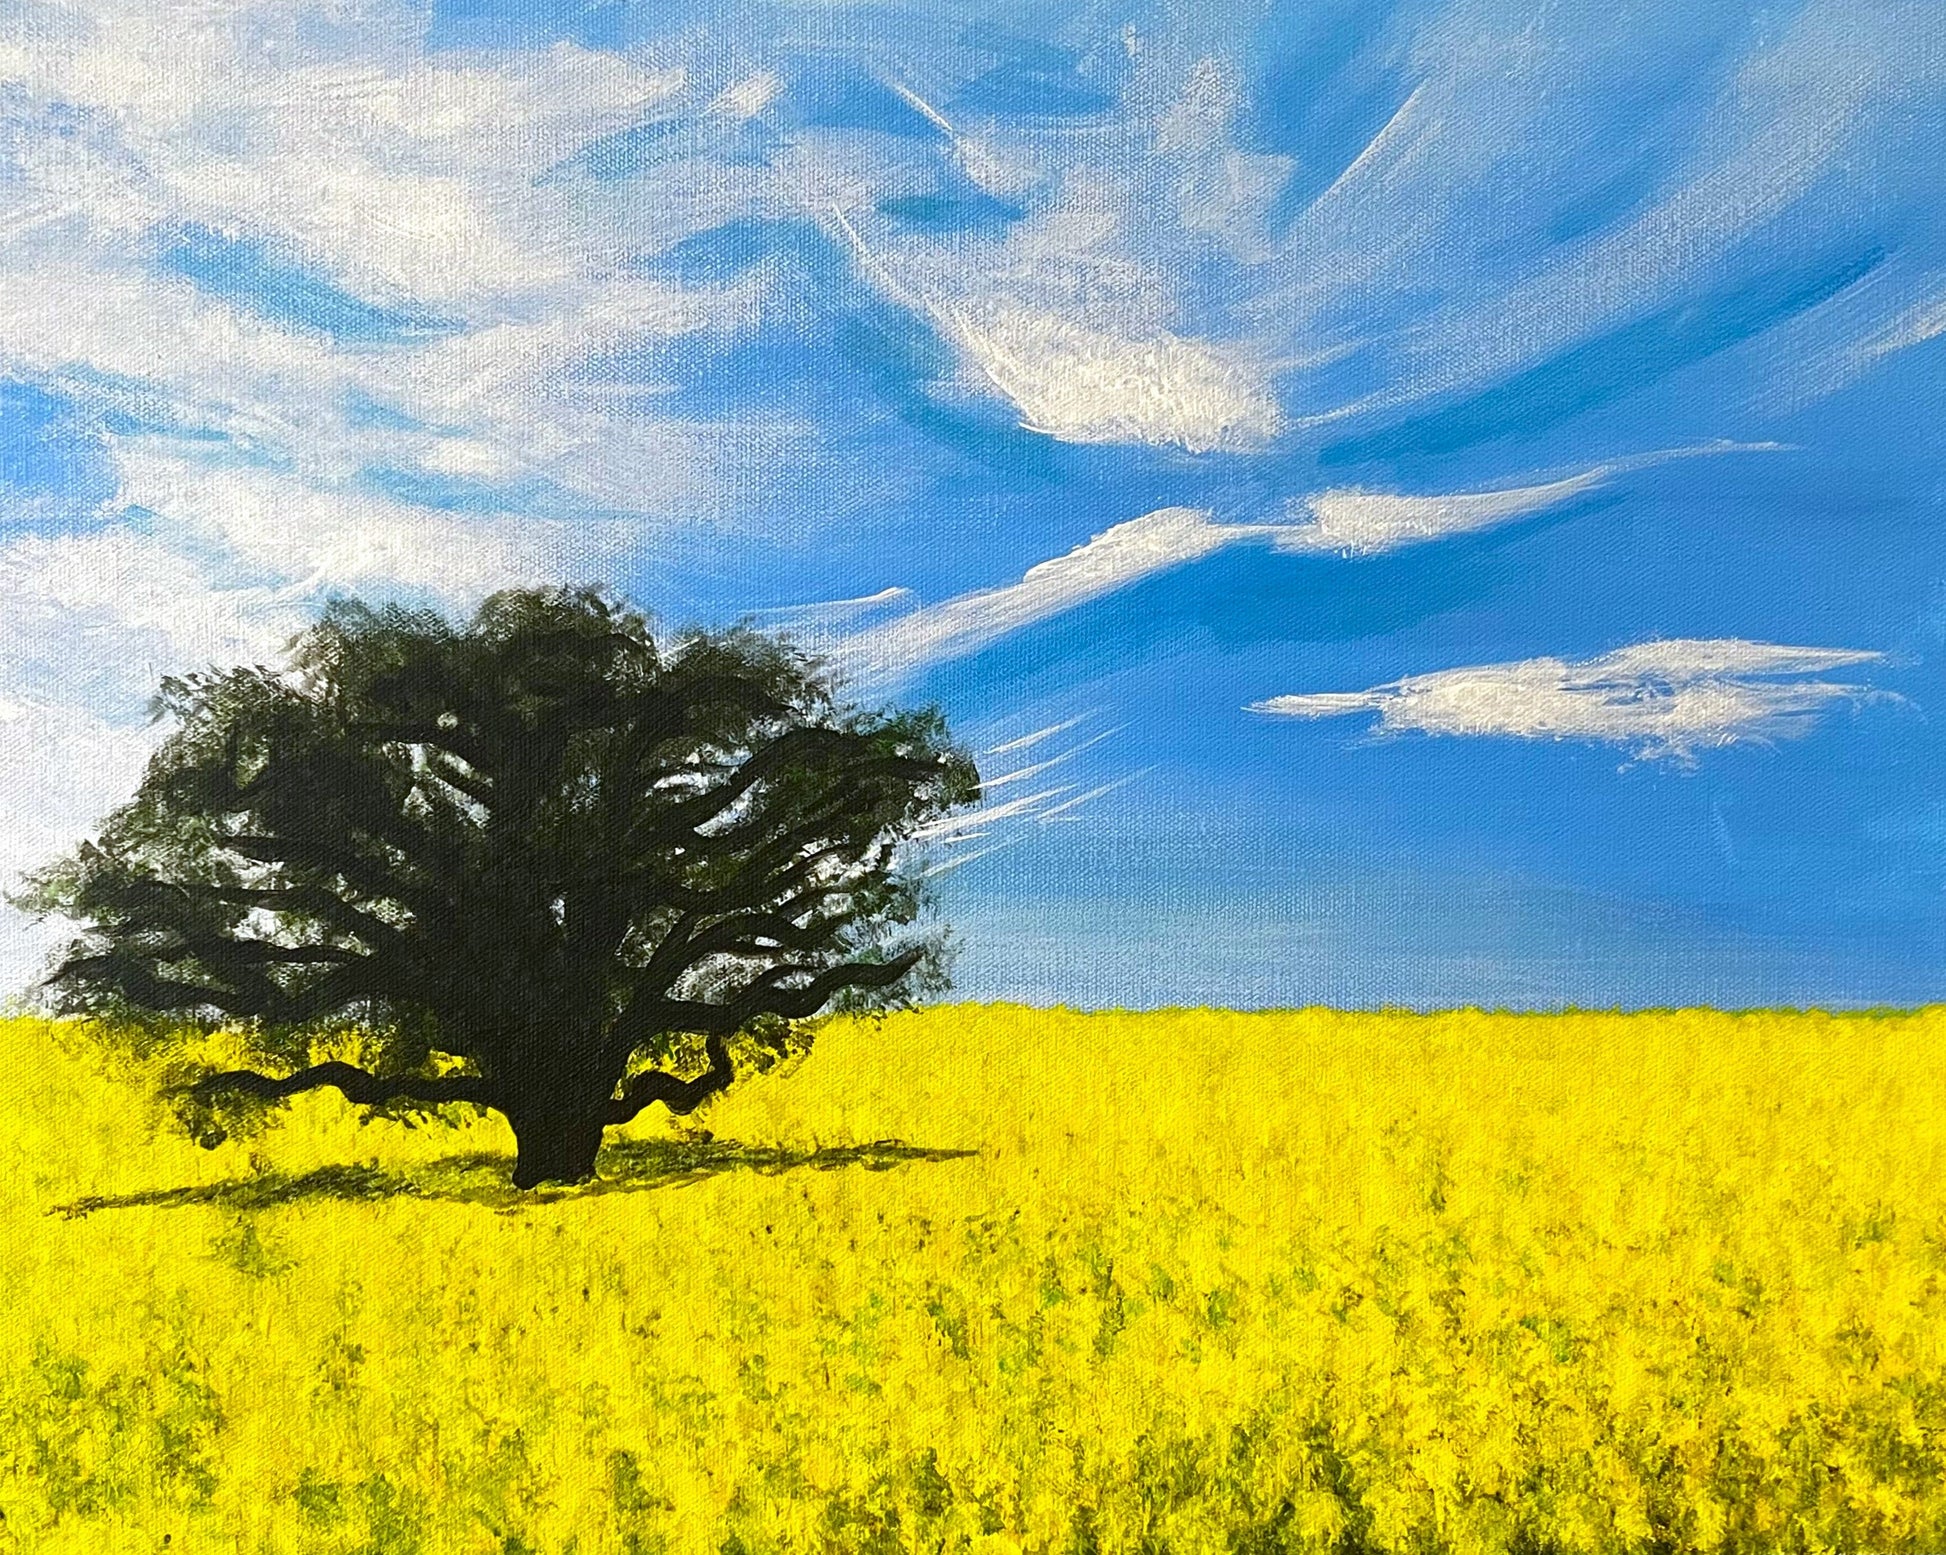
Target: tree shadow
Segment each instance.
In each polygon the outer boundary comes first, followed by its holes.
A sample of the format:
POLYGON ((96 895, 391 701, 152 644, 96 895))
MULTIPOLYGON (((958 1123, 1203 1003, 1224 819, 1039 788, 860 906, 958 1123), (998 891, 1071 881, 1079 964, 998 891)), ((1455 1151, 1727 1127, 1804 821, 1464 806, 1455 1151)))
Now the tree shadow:
POLYGON ((685 1138, 613 1141, 605 1146, 597 1163, 597 1177, 587 1183, 520 1190, 510 1184, 513 1156, 492 1152, 455 1155, 418 1164, 408 1171, 353 1164, 328 1166, 302 1173, 268 1171, 246 1178, 113 1195, 86 1196, 48 1211, 72 1219, 102 1210, 122 1208, 216 1206, 242 1211, 264 1210, 312 1200, 359 1202, 404 1198, 476 1203, 505 1210, 614 1193, 682 1186, 737 1171, 771 1175, 795 1169, 832 1170, 853 1166, 876 1171, 915 1161, 936 1162, 974 1157, 976 1150, 916 1146, 894 1139, 813 1149, 755 1145, 697 1136, 685 1138))

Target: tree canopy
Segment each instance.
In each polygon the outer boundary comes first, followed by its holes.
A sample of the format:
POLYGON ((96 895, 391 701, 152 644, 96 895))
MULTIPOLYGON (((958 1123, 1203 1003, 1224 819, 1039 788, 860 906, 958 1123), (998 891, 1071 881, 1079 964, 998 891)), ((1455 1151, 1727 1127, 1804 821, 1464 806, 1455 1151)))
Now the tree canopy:
POLYGON ((325 1085, 368 1105, 478 1104, 503 1112, 519 1138, 518 1184, 589 1176, 603 1129, 658 1101, 686 1113, 731 1082, 733 1037, 782 1047, 798 1021, 832 1007, 883 1005, 943 986, 942 949, 913 845, 929 822, 978 796, 978 772, 935 710, 865 710, 845 703, 826 671, 786 642, 741 628, 657 637, 646 618, 594 588, 505 591, 460 627, 430 612, 338 601, 293 645, 288 662, 167 679, 158 706, 176 723, 131 800, 107 818, 97 838, 36 878, 29 901, 83 926, 47 984, 65 1010, 145 1019, 171 1033, 242 1023, 255 1065, 201 1077, 194 1098, 273 1100, 325 1085), (318 1037, 355 1027, 367 1062, 310 1061, 318 1037))

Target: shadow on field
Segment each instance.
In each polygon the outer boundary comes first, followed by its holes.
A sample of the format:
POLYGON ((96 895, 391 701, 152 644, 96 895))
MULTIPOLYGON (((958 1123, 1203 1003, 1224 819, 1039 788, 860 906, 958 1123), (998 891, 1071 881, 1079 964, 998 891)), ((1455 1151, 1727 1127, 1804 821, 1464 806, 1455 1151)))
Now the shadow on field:
POLYGON ((262 1210, 310 1200, 356 1202, 408 1197, 476 1203, 509 1210, 535 1204, 689 1184, 740 1170, 770 1175, 797 1169, 832 1170, 852 1166, 881 1171, 907 1162, 966 1159, 977 1151, 921 1147, 894 1140, 812 1149, 748 1145, 731 1140, 689 1139, 619 1140, 605 1146, 597 1163, 597 1177, 588 1183, 523 1191, 510 1186, 513 1157, 495 1152, 458 1155, 425 1162, 408 1172, 367 1165, 333 1165, 298 1174, 269 1171, 247 1178, 116 1195, 85 1197, 49 1210, 72 1219, 105 1209, 213 1205, 238 1210, 262 1210))

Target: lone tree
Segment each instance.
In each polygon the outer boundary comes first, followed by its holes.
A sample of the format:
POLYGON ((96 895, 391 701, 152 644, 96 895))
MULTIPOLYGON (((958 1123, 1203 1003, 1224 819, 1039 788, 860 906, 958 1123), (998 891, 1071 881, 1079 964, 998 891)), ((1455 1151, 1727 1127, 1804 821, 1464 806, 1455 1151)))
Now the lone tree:
POLYGON ((978 773, 934 711, 865 712, 842 702, 819 667, 782 642, 741 628, 658 641, 644 618, 593 589, 502 592, 462 629, 432 614, 339 601, 294 645, 288 669, 242 668, 165 680, 158 704, 177 721, 132 800, 105 820, 100 838, 36 878, 28 901, 85 927, 47 982, 64 1010, 144 1019, 165 1046, 239 1022, 263 1067, 205 1074, 184 1093, 207 1116, 333 1086, 356 1104, 404 1110, 467 1102, 502 1112, 518 1137, 517 1186, 590 1178, 604 1130, 658 1102, 686 1114, 733 1080, 732 1039, 779 1051, 797 1039, 790 1024, 831 1007, 879 1006, 943 985, 940 939, 919 925, 925 894, 908 845, 924 823, 975 798, 978 773), (366 1066, 309 1060, 321 1035, 357 1031, 366 1066))

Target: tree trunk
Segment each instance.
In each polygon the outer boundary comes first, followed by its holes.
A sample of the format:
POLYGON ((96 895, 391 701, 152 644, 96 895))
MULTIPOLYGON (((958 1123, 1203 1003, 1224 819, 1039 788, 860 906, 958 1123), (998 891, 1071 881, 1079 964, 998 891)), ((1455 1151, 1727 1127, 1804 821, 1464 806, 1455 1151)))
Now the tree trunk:
POLYGON ((517 1188, 530 1189, 548 1181, 575 1185, 593 1178, 596 1158, 602 1143, 604 1123, 599 1110, 546 1111, 509 1116, 517 1140, 517 1158, 512 1181, 517 1188))

